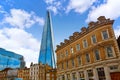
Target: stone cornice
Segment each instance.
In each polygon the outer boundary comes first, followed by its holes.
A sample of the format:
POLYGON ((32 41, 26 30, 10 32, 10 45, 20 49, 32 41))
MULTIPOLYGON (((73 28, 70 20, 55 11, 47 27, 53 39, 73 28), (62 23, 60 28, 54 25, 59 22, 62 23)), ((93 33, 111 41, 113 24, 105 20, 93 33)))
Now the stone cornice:
POLYGON ((100 27, 110 24, 112 25, 114 21, 115 20, 106 19, 105 16, 100 16, 100 17, 96 19, 99 21, 93 22, 93 21, 89 23, 87 29, 86 27, 82 27, 81 30, 81 32, 74 32, 72 36, 69 36, 69 39, 65 39, 64 42, 61 42, 60 45, 57 45, 56 53, 59 49, 60 50, 64 47, 65 47, 75 41, 79 39, 87 34, 92 31, 100 27))

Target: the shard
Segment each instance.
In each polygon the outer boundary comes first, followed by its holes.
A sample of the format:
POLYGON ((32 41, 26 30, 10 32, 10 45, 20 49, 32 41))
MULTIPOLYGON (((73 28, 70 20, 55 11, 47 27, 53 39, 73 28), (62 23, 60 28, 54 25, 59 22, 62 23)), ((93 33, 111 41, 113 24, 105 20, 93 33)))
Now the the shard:
POLYGON ((43 29, 42 37, 40 50, 38 63, 47 64, 53 68, 55 68, 55 57, 53 45, 53 36, 52 25, 50 13, 48 10, 47 13, 45 23, 43 29))

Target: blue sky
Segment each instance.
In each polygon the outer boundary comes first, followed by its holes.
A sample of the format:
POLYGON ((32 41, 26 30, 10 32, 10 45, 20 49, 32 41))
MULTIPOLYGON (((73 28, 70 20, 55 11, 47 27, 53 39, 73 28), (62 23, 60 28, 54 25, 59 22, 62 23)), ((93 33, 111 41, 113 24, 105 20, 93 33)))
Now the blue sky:
POLYGON ((116 36, 117 38, 120 33, 120 4, 119 6, 120 1, 118 0, 30 0, 0 0, 0 47, 4 48, 8 50, 13 51, 20 54, 24 55, 27 65, 28 67, 31 62, 37 63, 38 59, 39 52, 40 48, 41 37, 45 19, 46 15, 46 11, 49 9, 51 13, 52 18, 52 22, 54 34, 54 41, 55 46, 61 42, 62 42, 71 35, 72 35, 72 33, 76 31, 80 32, 81 27, 85 26, 86 28, 87 26, 87 24, 91 21, 96 21, 99 16, 106 16, 106 18, 114 19, 115 21, 113 27, 116 36))

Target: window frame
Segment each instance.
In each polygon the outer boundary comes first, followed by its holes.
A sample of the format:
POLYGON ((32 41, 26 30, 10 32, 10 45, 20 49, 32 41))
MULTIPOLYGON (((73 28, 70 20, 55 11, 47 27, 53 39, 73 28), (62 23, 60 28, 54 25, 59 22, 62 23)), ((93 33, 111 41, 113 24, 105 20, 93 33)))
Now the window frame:
POLYGON ((79 54, 79 56, 77 56, 78 65, 82 65, 82 58, 79 54), (79 58, 81 59, 78 59, 79 58))
POLYGON ((74 54, 74 50, 72 46, 70 49, 71 54, 74 54))
POLYGON ((69 54, 68 55, 68 50, 65 50, 65 55, 68 56, 69 54))
POLYGON ((75 65, 74 59, 71 59, 72 65, 73 68, 75 65))
POLYGON ((106 58, 111 58, 115 57, 116 56, 115 53, 114 49, 112 45, 108 45, 110 46, 105 46, 105 48, 106 58), (112 55, 114 56, 110 57, 109 57, 107 51, 107 47, 110 47, 112 51, 112 55))
POLYGON ((86 48, 88 47, 88 43, 86 39, 84 39, 83 42, 83 47, 86 48), (85 42, 84 43, 84 41, 85 41, 85 42), (85 44, 85 45, 84 46, 84 44, 85 44))
POLYGON ((105 40, 109 39, 109 34, 108 29, 104 30, 103 30, 101 31, 102 39, 103 40, 105 40), (104 31, 108 32, 107 33, 108 38, 106 39, 104 38, 103 33, 104 31))
POLYGON ((91 40, 92 44, 93 44, 97 43, 97 39, 95 34, 91 36, 91 40), (95 36, 95 38, 96 42, 93 41, 93 36, 95 36))
POLYGON ((101 59, 100 50, 98 49, 96 49, 92 52, 94 52, 95 61, 100 61, 101 59), (97 60, 95 51, 97 50, 99 55, 99 60, 97 60))
POLYGON ((86 59, 86 63, 90 63, 91 59, 90 61, 90 54, 88 53, 85 54, 86 59), (87 58, 87 54, 88 54, 89 62, 88 62, 87 58))
POLYGON ((76 51, 80 51, 80 44, 76 44, 76 51))

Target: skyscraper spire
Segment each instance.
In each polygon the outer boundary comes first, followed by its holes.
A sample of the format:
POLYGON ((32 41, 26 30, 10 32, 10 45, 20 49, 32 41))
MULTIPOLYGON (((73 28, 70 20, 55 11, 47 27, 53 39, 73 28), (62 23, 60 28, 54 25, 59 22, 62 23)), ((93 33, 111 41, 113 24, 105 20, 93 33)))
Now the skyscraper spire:
POLYGON ((39 57, 38 63, 47 64, 53 68, 55 68, 55 57, 53 45, 53 34, 51 20, 50 12, 48 11, 47 10, 47 14, 44 26, 42 36, 41 45, 39 57))

